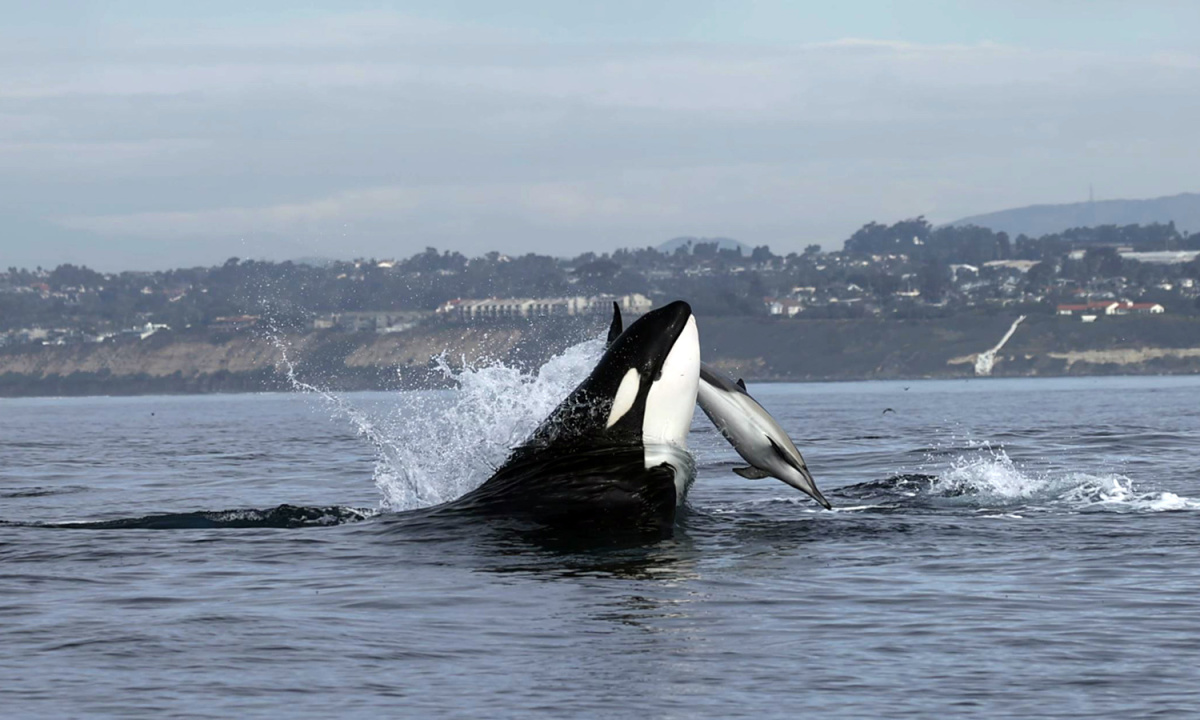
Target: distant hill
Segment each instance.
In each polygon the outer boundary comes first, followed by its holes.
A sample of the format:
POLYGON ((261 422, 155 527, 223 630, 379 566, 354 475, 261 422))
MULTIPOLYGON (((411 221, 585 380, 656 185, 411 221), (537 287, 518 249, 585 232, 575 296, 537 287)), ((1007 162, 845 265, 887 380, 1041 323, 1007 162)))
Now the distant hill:
POLYGON ((736 249, 743 255, 751 255, 752 248, 734 239, 717 237, 712 238, 694 237, 677 237, 658 245, 655 249, 664 254, 673 254, 677 248, 684 246, 688 247, 691 253, 691 247, 698 243, 717 243, 719 249, 736 249))
POLYGON ((1035 205, 973 216, 949 223, 954 226, 974 225, 1005 232, 1014 237, 1023 234, 1033 237, 1060 232, 1069 228, 1108 225, 1124 225, 1174 222, 1180 231, 1200 231, 1200 193, 1185 193, 1172 196, 1140 200, 1111 200, 1054 205, 1035 205))

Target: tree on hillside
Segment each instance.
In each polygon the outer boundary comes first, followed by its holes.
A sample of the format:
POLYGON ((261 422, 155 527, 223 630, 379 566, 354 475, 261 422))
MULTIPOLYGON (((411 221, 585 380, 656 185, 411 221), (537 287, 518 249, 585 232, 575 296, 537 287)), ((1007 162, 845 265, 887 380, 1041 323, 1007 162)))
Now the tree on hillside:
POLYGON ((52 289, 59 290, 67 288, 98 288, 104 284, 104 276, 84 266, 76 266, 69 264, 57 266, 49 275, 46 282, 52 289))

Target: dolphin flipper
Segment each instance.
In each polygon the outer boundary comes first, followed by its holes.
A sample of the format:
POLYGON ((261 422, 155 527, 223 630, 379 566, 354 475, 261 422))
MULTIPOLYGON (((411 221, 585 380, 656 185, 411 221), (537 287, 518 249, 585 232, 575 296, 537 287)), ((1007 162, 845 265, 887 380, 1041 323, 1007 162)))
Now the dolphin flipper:
POLYGON ((769 477, 771 476, 762 470, 751 466, 747 466, 745 467, 741 467, 733 468, 733 472, 744 478, 751 479, 761 479, 769 477))
POLYGON ((618 303, 613 301, 613 316, 606 342, 606 347, 611 346, 614 341, 620 336, 623 331, 623 321, 618 303))

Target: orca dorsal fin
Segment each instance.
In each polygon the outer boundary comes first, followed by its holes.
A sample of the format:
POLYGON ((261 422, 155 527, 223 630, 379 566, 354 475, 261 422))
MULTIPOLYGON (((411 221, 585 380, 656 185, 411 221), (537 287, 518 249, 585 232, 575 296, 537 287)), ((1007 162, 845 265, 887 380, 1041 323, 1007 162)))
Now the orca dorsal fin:
POLYGON ((803 471, 806 469, 798 465, 794 458, 793 458, 780 447, 773 438, 766 436, 776 454, 790 466, 799 471, 803 471))
POLYGON ((743 379, 742 378, 738 378, 736 382, 736 383, 744 392, 747 391, 746 385, 743 379))
POLYGON ((750 466, 733 468, 733 472, 744 478, 751 479, 761 479, 769 477, 771 476, 760 469, 750 466))
POLYGON ((613 305, 613 316, 606 342, 606 347, 611 346, 614 341, 623 333, 623 321, 618 303, 614 300, 613 305))

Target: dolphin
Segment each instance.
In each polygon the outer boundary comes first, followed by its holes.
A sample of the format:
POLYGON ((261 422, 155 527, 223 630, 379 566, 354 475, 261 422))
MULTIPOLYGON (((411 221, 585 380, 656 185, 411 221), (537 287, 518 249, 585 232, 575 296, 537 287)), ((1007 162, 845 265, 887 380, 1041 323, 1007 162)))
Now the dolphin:
POLYGON ((745 383, 740 379, 735 383, 706 364, 701 363, 698 402, 703 411, 749 466, 736 468, 734 472, 743 477, 754 479, 774 477, 806 493, 827 509, 831 509, 831 505, 817 488, 802 456, 789 436, 778 423, 746 390, 745 383))
POLYGON ((689 304, 679 300, 644 315, 624 329, 616 307, 608 347, 588 377, 565 398, 484 484, 450 504, 456 509, 524 519, 543 526, 580 532, 613 531, 669 532, 696 472, 686 444, 698 392, 700 367, 698 332, 689 304))

